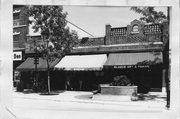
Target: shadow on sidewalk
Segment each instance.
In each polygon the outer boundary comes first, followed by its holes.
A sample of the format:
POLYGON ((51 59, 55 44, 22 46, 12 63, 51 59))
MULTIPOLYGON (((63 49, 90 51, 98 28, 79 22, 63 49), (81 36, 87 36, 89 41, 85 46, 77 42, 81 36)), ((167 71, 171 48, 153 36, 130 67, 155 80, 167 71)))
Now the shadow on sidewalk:
MULTIPOLYGON (((35 92, 31 89, 24 89, 23 92, 19 92, 19 93, 28 94, 34 94, 45 95, 60 95, 58 94, 63 93, 66 91, 62 90, 54 90, 50 92, 50 94, 48 94, 48 92, 47 91, 35 92)), ((14 91, 17 92, 19 91, 14 91)))
POLYGON ((93 95, 94 94, 87 94, 85 95, 86 94, 82 95, 75 96, 75 98, 80 99, 88 100, 92 99, 93 95))
POLYGON ((166 97, 164 96, 159 95, 155 94, 154 95, 152 94, 138 94, 138 100, 141 101, 150 101, 157 100, 166 101, 166 97))
MULTIPOLYGON (((159 94, 139 94, 137 95, 138 99, 135 101, 166 101, 166 96, 163 96, 159 94)), ((74 97, 78 99, 91 100, 93 96, 93 94, 83 94, 85 95, 79 95, 74 97)))

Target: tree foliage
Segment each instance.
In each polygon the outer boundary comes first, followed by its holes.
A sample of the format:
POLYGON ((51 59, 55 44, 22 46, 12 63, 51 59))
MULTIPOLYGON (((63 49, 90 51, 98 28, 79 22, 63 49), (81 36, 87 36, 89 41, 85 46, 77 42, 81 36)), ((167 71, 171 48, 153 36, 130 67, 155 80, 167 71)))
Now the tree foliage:
POLYGON ((74 45, 76 45, 78 42, 78 36, 76 32, 74 31, 70 31, 70 29, 66 26, 67 24, 66 18, 67 14, 67 12, 63 12, 63 7, 61 6, 29 6, 29 15, 31 19, 30 20, 30 24, 34 24, 33 25, 34 32, 40 32, 42 38, 44 42, 45 43, 38 46, 38 51, 42 53, 43 53, 44 56, 48 58, 57 57, 62 57, 65 53, 70 52, 70 51, 74 45))
POLYGON ((140 18, 140 20, 145 22, 148 23, 161 23, 165 21, 166 19, 167 21, 167 19, 166 15, 162 12, 161 11, 157 11, 153 8, 155 7, 132 7, 129 9, 135 11, 135 12, 143 15, 144 16, 140 18))
POLYGON ((70 52, 74 45, 76 45, 78 42, 78 36, 76 32, 74 31, 70 31, 70 29, 66 26, 67 24, 66 18, 67 14, 67 12, 63 12, 63 7, 61 6, 30 6, 28 7, 28 11, 29 19, 30 17, 29 23, 33 25, 34 32, 40 32, 42 40, 41 43, 38 44, 36 40, 34 44, 35 45, 36 45, 34 50, 35 50, 36 54, 37 52, 42 54, 44 58, 47 62, 47 70, 48 78, 47 76, 48 86, 48 94, 50 94, 50 62, 54 60, 58 57, 60 58, 67 53, 70 52), (43 40, 43 44, 42 42, 43 40))

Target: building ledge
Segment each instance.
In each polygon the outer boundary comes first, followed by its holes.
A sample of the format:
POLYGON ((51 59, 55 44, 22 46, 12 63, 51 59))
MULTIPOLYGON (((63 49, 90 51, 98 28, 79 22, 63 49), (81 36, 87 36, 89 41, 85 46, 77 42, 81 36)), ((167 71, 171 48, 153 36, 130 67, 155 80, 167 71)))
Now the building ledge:
POLYGON ((30 37, 37 36, 41 36, 41 34, 27 34, 26 36, 30 37))
POLYGON ((103 53, 111 53, 115 52, 113 53, 122 52, 144 52, 149 51, 147 52, 152 51, 163 51, 163 43, 161 42, 156 42, 152 43, 138 43, 128 44, 124 44, 108 45, 97 46, 85 47, 79 47, 73 48, 73 49, 70 54, 91 54, 96 53, 94 54, 103 53))
POLYGON ((77 47, 72 48, 74 49, 80 49, 93 48, 107 47, 112 47, 125 46, 133 46, 146 45, 163 45, 163 43, 161 42, 149 42, 145 43, 134 43, 124 44, 120 44, 106 45, 93 46, 89 46, 77 47))
POLYGON ((21 33, 19 32, 14 32, 13 35, 19 35, 21 33))
POLYGON ((13 28, 25 27, 28 25, 19 25, 17 26, 13 26, 13 28))
POLYGON ((13 51, 25 50, 25 48, 21 48, 16 47, 12 49, 14 50, 13 51))
POLYGON ((13 14, 18 13, 22 12, 20 11, 22 10, 15 10, 14 9, 13 14))

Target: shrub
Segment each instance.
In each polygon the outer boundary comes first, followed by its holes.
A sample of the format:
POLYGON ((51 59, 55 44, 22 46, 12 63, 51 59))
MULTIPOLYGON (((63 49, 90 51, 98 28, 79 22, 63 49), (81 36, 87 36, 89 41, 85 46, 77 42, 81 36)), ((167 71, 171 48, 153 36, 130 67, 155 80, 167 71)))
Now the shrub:
POLYGON ((130 80, 124 75, 120 75, 122 76, 115 76, 112 83, 109 85, 114 86, 130 86, 131 84, 130 80))

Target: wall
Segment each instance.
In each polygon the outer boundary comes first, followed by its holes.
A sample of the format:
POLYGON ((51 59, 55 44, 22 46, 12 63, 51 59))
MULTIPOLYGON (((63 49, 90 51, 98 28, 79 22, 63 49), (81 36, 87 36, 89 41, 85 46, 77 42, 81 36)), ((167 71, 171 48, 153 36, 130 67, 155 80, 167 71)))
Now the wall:
POLYGON ((25 48, 25 44, 27 40, 26 36, 28 33, 28 20, 27 11, 25 7, 23 6, 18 5, 14 5, 13 7, 13 11, 20 11, 16 13, 13 13, 13 33, 20 33, 16 35, 13 35, 13 47, 16 48, 25 48))

